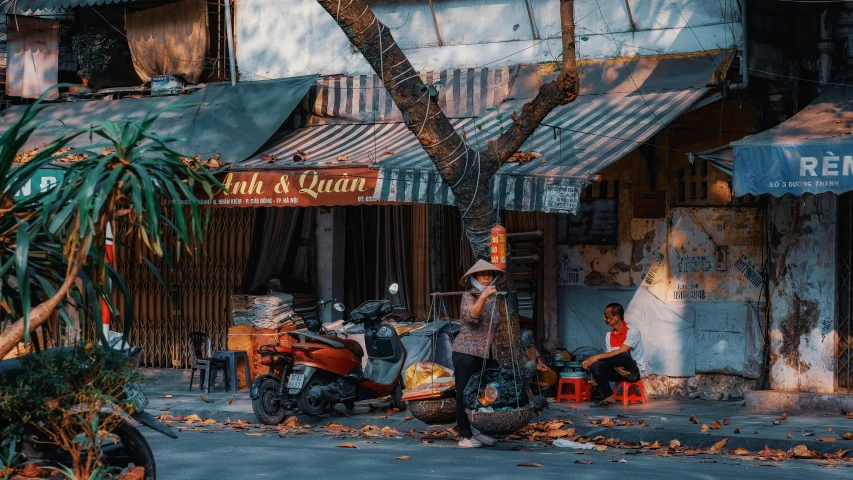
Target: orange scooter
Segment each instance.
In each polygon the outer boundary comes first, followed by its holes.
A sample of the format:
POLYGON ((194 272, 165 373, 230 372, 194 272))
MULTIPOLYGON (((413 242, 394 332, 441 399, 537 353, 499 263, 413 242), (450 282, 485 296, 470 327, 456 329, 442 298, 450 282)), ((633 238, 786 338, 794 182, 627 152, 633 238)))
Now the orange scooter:
MULTIPOLYGON (((392 405, 402 411, 407 407, 402 398, 402 372, 406 357, 406 351, 393 326, 383 320, 396 307, 388 300, 375 300, 366 302, 351 312, 345 327, 360 324, 364 326, 364 338, 368 359, 366 367, 362 369, 362 359, 365 353, 360 344, 354 340, 331 335, 324 335, 302 332, 287 332, 298 341, 292 347, 294 365, 288 380, 288 394, 295 399, 299 410, 303 413, 314 416, 321 415, 338 403, 343 403, 350 411, 357 400, 391 396, 392 405)), ((345 312, 345 305, 336 302, 334 309, 345 312)), ((392 295, 397 292, 397 283, 388 288, 392 295)))

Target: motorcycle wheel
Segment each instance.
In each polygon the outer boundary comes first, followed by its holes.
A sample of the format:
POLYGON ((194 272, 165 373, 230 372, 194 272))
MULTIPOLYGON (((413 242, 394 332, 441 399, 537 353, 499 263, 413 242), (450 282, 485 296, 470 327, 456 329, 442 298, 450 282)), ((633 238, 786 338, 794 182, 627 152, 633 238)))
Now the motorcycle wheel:
POLYGON ((396 386, 391 395, 391 405, 396 408, 401 412, 406 411, 407 407, 407 403, 402 399, 403 394, 403 390, 402 383, 398 382, 396 386))
POLYGON ((252 401, 253 411, 260 422, 267 425, 278 425, 286 418, 287 411, 278 395, 280 384, 273 378, 265 378, 259 387, 259 394, 257 398, 252 401))
POLYGON ((102 461, 107 465, 123 469, 131 464, 145 468, 145 480, 156 480, 156 465, 152 450, 141 432, 135 427, 127 423, 121 423, 113 430, 113 434, 118 437, 118 442, 103 449, 102 461))
POLYGON ((329 401, 309 398, 309 392, 312 387, 319 386, 324 386, 330 383, 326 376, 320 373, 315 373, 309 381, 296 396, 297 406, 302 413, 312 416, 320 416, 327 412, 329 405, 329 401))

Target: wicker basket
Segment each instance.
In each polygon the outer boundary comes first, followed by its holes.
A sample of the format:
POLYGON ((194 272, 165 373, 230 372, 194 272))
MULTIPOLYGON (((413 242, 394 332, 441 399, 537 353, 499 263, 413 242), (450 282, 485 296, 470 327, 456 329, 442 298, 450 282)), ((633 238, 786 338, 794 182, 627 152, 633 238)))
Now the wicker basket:
POLYGON ((507 411, 489 412, 483 412, 466 410, 471 425, 483 433, 489 435, 507 435, 515 432, 527 425, 530 421, 533 405, 528 405, 519 409, 507 411))
POLYGON ((412 415, 419 420, 429 425, 449 424, 456 421, 456 402, 455 398, 444 398, 440 399, 416 400, 408 402, 408 406, 412 415))

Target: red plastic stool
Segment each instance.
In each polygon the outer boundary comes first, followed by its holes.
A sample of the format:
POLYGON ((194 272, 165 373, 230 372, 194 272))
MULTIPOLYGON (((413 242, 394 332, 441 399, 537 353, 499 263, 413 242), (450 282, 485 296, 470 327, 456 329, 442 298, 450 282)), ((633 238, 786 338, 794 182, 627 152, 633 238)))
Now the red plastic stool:
POLYGON ((617 383, 615 391, 615 400, 621 400, 623 405, 627 405, 632 402, 646 404, 646 399, 644 386, 641 380, 634 382, 621 382, 617 383), (635 393, 632 393, 632 389, 635 393))
POLYGON ((573 402, 580 403, 584 401, 589 401, 590 398, 588 382, 582 378, 560 378, 557 387, 557 393, 556 401, 559 403, 564 400, 568 402, 573 402))

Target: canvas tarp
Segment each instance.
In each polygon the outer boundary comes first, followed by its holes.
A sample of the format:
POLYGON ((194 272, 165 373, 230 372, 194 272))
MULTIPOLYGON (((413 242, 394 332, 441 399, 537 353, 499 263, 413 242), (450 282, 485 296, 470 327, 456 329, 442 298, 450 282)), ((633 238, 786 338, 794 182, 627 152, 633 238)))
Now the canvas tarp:
MULTIPOLYGON (((8 54, 6 71, 7 87, 7 95, 26 98, 38 98, 46 91, 58 84, 59 22, 52 20, 20 16, 8 22, 7 37, 8 54)), ((48 100, 56 100, 59 92, 54 88, 47 97, 48 100)))
POLYGON ((697 373, 729 373, 753 378, 759 376, 757 354, 760 349, 760 342, 757 305, 744 302, 663 302, 644 287, 609 287, 559 286, 559 303, 561 338, 565 347, 570 351, 585 347, 600 351, 604 351, 604 339, 608 329, 603 320, 603 311, 607 304, 615 302, 626 306, 626 320, 630 326, 636 326, 642 334, 646 360, 646 373, 679 377, 693 376, 697 373))
POLYGON ((142 80, 147 83, 156 75, 176 75, 193 84, 198 83, 205 65, 205 55, 209 39, 207 6, 204 0, 183 0, 179 2, 128 14, 126 18, 126 32, 134 68, 142 80))

